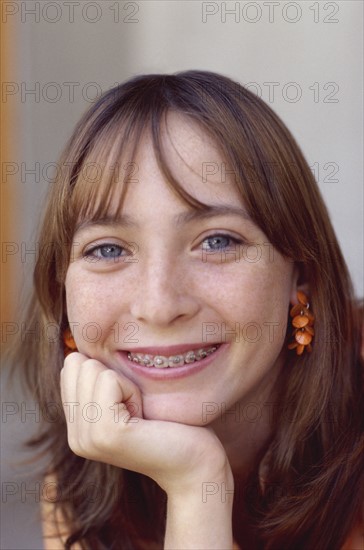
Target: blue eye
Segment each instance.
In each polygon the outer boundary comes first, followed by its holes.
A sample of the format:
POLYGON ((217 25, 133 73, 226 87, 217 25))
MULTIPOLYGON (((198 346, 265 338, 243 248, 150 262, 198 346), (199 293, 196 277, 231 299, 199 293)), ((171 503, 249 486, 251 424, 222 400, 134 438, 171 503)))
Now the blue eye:
POLYGON ((84 255, 87 259, 91 261, 117 259, 123 255, 122 253, 124 249, 120 246, 115 244, 102 244, 104 245, 99 245, 85 252, 84 255))
POLYGON ((220 251, 230 247, 233 243, 235 249, 235 244, 242 244, 243 241, 229 235, 221 234, 218 234, 207 237, 202 243, 208 243, 207 247, 203 244, 203 250, 216 251, 220 251))

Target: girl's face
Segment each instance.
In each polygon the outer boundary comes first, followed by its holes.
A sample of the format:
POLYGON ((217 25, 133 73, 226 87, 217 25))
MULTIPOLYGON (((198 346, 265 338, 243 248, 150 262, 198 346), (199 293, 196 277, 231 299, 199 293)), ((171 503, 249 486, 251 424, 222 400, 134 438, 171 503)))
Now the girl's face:
MULTIPOLYGON (((168 128, 163 136, 166 153, 174 174, 188 193, 210 207, 204 214, 192 209, 179 198, 168 185, 158 167, 150 138, 146 135, 141 143, 118 223, 106 219, 80 226, 74 237, 72 259, 65 279, 68 319, 80 352, 99 361, 132 380, 141 389, 144 417, 200 425, 214 421, 225 411, 235 406, 264 402, 282 364, 282 354, 290 299, 295 299, 296 279, 293 263, 282 257, 270 244, 265 235, 248 217, 234 184, 234 177, 211 139, 195 124, 178 114, 170 114, 168 128), (181 365, 176 367, 144 366, 128 359, 128 352, 147 354, 152 365, 156 356, 162 356, 162 364, 181 365), (211 351, 214 347, 218 348, 204 358, 192 362, 193 354, 186 356, 186 352, 203 348, 211 351)), ((115 197, 115 210, 119 204, 115 197)))

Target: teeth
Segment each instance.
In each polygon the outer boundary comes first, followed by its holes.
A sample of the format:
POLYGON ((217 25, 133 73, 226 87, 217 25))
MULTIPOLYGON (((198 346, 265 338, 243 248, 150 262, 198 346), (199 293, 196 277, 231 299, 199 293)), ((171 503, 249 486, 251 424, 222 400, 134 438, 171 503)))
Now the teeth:
POLYGON ((204 348, 200 348, 202 349, 197 350, 196 355, 197 359, 201 359, 207 356, 207 352, 204 348))
POLYGON ((190 364, 188 363, 193 363, 196 359, 195 353, 192 351, 188 351, 190 352, 187 352, 184 359, 185 363, 190 364))
POLYGON ((149 367, 153 366, 153 360, 151 355, 145 355, 138 353, 136 356, 138 360, 139 363, 149 367))
POLYGON ((169 356, 168 361, 168 365, 169 367, 173 367, 182 366, 184 363, 184 356, 182 355, 178 355, 174 356, 169 356))
POLYGON ((191 350, 185 353, 167 357, 159 355, 157 356, 153 356, 149 354, 144 354, 138 353, 134 354, 130 352, 128 354, 128 359, 138 364, 143 365, 148 367, 163 368, 171 367, 172 368, 195 362, 204 358, 217 350, 218 346, 214 346, 207 348, 201 348, 197 350, 191 350))
POLYGON ((161 356, 155 356, 153 362, 153 363, 156 368, 165 368, 169 366, 169 361, 167 357, 161 356))

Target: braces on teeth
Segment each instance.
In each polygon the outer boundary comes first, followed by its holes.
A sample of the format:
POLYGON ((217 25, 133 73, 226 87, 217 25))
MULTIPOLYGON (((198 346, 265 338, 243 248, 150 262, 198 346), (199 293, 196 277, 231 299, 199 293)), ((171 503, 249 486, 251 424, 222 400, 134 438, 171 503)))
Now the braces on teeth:
POLYGON ((189 351, 186 353, 168 357, 159 355, 158 356, 154 356, 147 354, 136 353, 136 354, 129 352, 127 356, 129 360, 148 367, 164 368, 171 367, 176 367, 195 362, 197 360, 201 360, 218 349, 218 346, 214 346, 207 348, 202 348, 195 351, 189 351))

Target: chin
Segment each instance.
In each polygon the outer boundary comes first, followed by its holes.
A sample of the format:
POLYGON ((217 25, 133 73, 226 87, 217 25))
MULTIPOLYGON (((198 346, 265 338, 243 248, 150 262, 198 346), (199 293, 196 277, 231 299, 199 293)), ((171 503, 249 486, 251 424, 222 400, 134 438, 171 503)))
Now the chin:
MULTIPOLYGON (((203 418, 202 403, 193 406, 177 402, 173 399, 165 400, 160 399, 161 396, 150 396, 150 398, 147 397, 143 397, 143 417, 148 420, 156 420, 180 423, 193 426, 203 426, 207 424, 206 420, 204 423, 203 418)), ((209 418, 209 422, 213 420, 213 418, 209 418)))

